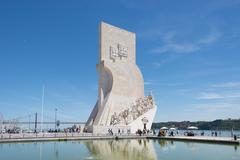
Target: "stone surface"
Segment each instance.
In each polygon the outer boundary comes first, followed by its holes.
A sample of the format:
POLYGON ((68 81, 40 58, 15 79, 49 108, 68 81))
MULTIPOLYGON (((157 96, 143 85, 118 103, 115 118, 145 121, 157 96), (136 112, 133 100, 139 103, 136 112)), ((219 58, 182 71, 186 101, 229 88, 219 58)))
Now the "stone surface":
POLYGON ((97 64, 97 68, 99 76, 98 100, 86 124, 86 129, 88 132, 101 133, 108 132, 108 129, 113 129, 114 132, 118 131, 121 127, 121 132, 129 132, 134 133, 138 129, 144 129, 144 123, 146 124, 145 128, 150 129, 156 111, 156 107, 152 95, 144 97, 144 81, 141 72, 136 64, 136 34, 113 26, 102 22, 100 26, 100 43, 99 64, 97 64))

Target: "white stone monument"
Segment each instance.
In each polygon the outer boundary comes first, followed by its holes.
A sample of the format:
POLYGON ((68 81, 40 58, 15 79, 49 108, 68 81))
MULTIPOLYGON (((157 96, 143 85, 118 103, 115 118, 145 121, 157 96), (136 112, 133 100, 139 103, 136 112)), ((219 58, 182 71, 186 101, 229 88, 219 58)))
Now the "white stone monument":
POLYGON ((94 107, 86 124, 85 128, 87 132, 100 133, 108 133, 109 129, 113 131, 113 133, 119 132, 124 133, 134 133, 139 129, 150 129, 157 109, 152 95, 144 97, 144 81, 141 72, 136 64, 136 34, 116 27, 102 22, 100 25, 100 41, 99 64, 97 64, 97 69, 99 74, 98 95, 98 100, 94 107))

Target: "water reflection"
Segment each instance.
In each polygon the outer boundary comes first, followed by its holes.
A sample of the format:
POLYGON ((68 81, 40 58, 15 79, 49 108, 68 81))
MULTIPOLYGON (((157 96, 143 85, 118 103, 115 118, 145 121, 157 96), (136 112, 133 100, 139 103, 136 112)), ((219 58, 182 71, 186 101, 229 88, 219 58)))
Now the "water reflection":
POLYGON ((160 150, 165 151, 169 150, 173 150, 177 147, 176 146, 174 142, 174 141, 159 140, 153 142, 156 143, 160 146, 160 150))
POLYGON ((31 160, 43 160, 47 159, 56 160, 84 160, 88 159, 109 160, 154 160, 161 159, 174 160, 178 159, 191 160, 228 160, 230 159, 235 160, 239 160, 240 154, 239 145, 228 145, 188 142, 173 141, 159 140, 138 139, 132 140, 98 140, 90 141, 92 140, 80 141, 54 142, 46 142, 24 143, 16 143, 0 144, 0 160, 14 160, 18 159, 31 160))
POLYGON ((150 141, 146 139, 140 139, 138 140, 121 140, 115 141, 117 140, 101 141, 89 141, 85 142, 85 144, 93 156, 98 159, 111 160, 139 160, 153 160, 157 159, 156 153, 153 145, 153 141, 150 141))
POLYGON ((54 150, 55 160, 58 160, 59 158, 59 152, 57 143, 55 141, 54 146, 54 150))
POLYGON ((39 160, 42 160, 42 143, 40 143, 39 150, 39 160))
POLYGON ((235 152, 237 152, 238 146, 236 144, 234 147, 235 152))

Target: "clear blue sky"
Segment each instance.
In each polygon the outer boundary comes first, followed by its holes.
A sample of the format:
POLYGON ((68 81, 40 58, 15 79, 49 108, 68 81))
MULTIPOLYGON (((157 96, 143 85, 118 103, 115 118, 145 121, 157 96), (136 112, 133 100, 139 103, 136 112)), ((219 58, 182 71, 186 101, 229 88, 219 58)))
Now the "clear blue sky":
POLYGON ((45 118, 51 119, 54 114, 54 108, 58 108, 59 120, 68 121, 74 120, 85 121, 88 117, 97 99, 97 84, 98 78, 95 66, 98 60, 98 27, 101 20, 131 31, 137 33, 137 63, 144 76, 145 82, 145 94, 152 90, 158 105, 155 121, 188 120, 212 120, 220 118, 240 118, 240 0, 203 0, 199 1, 191 0, 120 0, 116 1, 96 0, 39 0, 0 0, 0 111, 5 119, 21 117, 41 111, 41 93, 42 85, 45 84, 45 118))

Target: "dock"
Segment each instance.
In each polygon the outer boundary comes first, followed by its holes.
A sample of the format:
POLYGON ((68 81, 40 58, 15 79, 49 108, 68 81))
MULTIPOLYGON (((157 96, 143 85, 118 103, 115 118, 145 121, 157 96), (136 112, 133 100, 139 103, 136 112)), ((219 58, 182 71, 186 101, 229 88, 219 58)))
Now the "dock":
POLYGON ((4 137, 0 137, 0 143, 12 143, 31 142, 35 142, 54 141, 66 141, 85 140, 112 140, 117 139, 115 140, 122 139, 145 139, 148 137, 146 136, 128 135, 108 135, 94 134, 96 135, 90 134, 67 134, 69 135, 61 134, 55 134, 37 135, 30 134, 32 135, 26 135, 22 136, 18 135, 13 135, 9 136, 9 135, 4 137))
POLYGON ((231 144, 238 145, 240 144, 240 140, 235 140, 231 137, 221 137, 201 136, 195 136, 191 137, 185 136, 170 136, 160 137, 152 135, 145 135, 141 136, 133 134, 131 135, 126 135, 128 134, 122 135, 114 135, 84 134, 75 133, 67 134, 58 134, 53 133, 49 134, 11 134, 13 135, 7 134, 1 135, 0 139, 0 143, 11 143, 30 142, 34 142, 55 141, 64 141, 85 140, 98 140, 129 139, 148 139, 161 140, 182 141, 198 142, 205 143, 231 144))
POLYGON ((165 140, 180 141, 185 141, 198 142, 213 143, 230 144, 235 144, 239 145, 240 144, 240 140, 235 140, 231 137, 222 137, 200 136, 191 136, 193 137, 187 136, 169 136, 161 137, 153 136, 149 136, 146 138, 153 139, 165 140))

